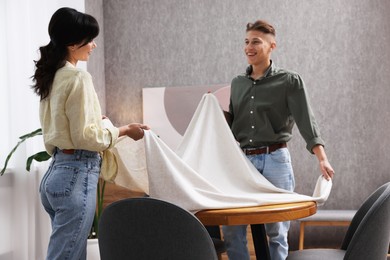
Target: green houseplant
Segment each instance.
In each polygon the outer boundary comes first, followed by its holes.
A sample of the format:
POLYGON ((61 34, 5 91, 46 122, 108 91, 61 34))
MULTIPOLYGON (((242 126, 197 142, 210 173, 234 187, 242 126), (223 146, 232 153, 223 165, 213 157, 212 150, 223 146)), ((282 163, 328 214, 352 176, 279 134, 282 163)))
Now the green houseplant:
MULTIPOLYGON (((95 214, 93 224, 90 231, 88 238, 98 238, 98 225, 101 214, 103 210, 104 193, 105 189, 106 183, 102 178, 99 178, 97 189, 97 202, 95 214)), ((15 147, 13 148, 7 156, 3 167, 0 173, 0 177, 4 174, 7 168, 10 159, 20 145, 28 139, 41 135, 42 135, 42 129, 40 128, 29 133, 19 137, 19 140, 15 147)), ((48 161, 51 157, 46 151, 42 151, 32 155, 27 158, 26 163, 26 170, 29 172, 31 168, 31 165, 34 160, 39 162, 48 161)))
MULTIPOLYGON (((42 132, 41 128, 24 135, 19 137, 19 141, 16 145, 11 151, 6 158, 5 163, 0 173, 1 177, 4 174, 7 168, 8 163, 12 156, 19 146, 20 145, 28 139, 37 136, 42 135, 42 132)), ((51 156, 45 151, 41 151, 27 158, 26 165, 26 171, 30 171, 32 161, 35 160, 40 162, 45 161, 51 158, 51 156)))

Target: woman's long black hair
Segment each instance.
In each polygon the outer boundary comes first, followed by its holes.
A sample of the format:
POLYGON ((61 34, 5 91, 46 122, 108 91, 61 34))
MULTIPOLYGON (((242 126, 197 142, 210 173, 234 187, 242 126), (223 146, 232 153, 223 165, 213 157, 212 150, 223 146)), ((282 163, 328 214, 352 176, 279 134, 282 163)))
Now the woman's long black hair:
POLYGON ((40 58, 38 61, 34 61, 36 68, 35 73, 32 77, 35 83, 32 87, 35 93, 40 96, 41 101, 42 100, 49 96, 51 91, 52 85, 56 71, 65 65, 66 59, 68 55, 68 51, 67 47, 76 44, 81 44, 83 46, 92 41, 99 33, 99 26, 97 21, 93 16, 79 12, 74 9, 65 7, 57 10, 53 15, 50 21, 48 29, 50 40, 48 45, 40 47, 40 58))

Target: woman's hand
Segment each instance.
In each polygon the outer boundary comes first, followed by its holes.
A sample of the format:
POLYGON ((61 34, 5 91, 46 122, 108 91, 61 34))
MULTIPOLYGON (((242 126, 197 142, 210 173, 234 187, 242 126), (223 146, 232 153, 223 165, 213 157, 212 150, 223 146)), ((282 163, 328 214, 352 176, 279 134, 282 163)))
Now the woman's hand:
POLYGON ((143 124, 137 123, 132 123, 127 125, 119 127, 119 136, 127 135, 129 137, 135 140, 136 141, 143 138, 144 136, 144 130, 148 130, 151 128, 148 126, 143 124))

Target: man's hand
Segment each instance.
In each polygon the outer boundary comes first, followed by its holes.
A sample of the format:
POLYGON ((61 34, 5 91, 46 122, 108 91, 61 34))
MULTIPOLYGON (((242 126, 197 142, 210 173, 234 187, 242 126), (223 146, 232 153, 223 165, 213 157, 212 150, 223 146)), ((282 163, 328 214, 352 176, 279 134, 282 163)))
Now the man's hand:
POLYGON ((313 152, 316 156, 318 160, 320 165, 320 169, 322 174, 326 180, 329 180, 333 178, 334 176, 334 171, 328 160, 323 146, 321 145, 315 145, 312 150, 313 152))

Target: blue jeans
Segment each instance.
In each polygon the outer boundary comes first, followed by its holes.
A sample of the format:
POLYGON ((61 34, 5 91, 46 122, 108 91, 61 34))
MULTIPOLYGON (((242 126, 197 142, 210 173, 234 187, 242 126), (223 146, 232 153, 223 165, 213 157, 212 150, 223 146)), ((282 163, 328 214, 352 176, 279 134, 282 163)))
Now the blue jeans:
MULTIPOLYGON (((269 154, 251 155, 247 155, 248 158, 260 173, 275 186, 286 190, 293 191, 295 186, 295 183, 290 154, 287 148, 281 148, 269 154)), ((250 260, 247 244, 246 233, 247 225, 239 225, 237 226, 222 226, 224 236, 224 240, 227 248, 227 254, 230 260, 250 260)), ((287 238, 290 222, 280 222, 265 225, 266 232, 268 237, 270 254, 272 260, 285 260, 288 254, 288 245, 287 238)))
POLYGON ((86 259, 86 247, 88 235, 92 225, 96 206, 96 200, 97 184, 100 171, 101 158, 99 154, 100 153, 82 150, 75 150, 75 154, 65 154, 57 149, 53 155, 51 165, 41 181, 40 188, 41 202, 51 219, 52 231, 50 238, 47 255, 47 260, 64 259, 75 260, 86 259))

